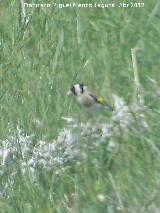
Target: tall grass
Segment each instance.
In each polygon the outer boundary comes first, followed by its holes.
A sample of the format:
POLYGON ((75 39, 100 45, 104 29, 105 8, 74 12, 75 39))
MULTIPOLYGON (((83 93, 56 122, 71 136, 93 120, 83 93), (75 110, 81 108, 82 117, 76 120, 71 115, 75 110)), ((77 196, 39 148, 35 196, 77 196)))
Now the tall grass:
MULTIPOLYGON (((1 212, 110 212, 159 212, 159 207, 160 149, 159 145, 160 105, 159 92, 160 80, 159 39, 160 41, 159 1, 146 2, 143 8, 67 8, 59 9, 58 7, 42 8, 22 8, 23 1, 6 1, 1 2, 0 12, 1 16, 0 23, 1 34, 0 47, 1 51, 0 56, 0 133, 1 137, 0 154, 0 206, 1 212), (109 102, 115 106, 115 111, 106 117, 98 116, 100 127, 95 123, 94 119, 86 117, 82 109, 73 100, 66 97, 66 93, 72 83, 83 82, 96 93, 105 97, 109 102), (66 124, 66 120, 70 117, 73 121, 66 124)), ((52 3, 50 0, 42 3, 52 3)))

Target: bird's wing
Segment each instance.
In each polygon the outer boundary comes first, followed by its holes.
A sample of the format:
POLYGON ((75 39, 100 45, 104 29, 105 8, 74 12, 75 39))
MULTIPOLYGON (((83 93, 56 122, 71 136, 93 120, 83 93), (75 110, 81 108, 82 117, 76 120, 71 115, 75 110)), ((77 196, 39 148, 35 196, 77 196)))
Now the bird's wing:
POLYGON ((106 107, 108 109, 113 110, 113 107, 107 103, 105 99, 103 97, 99 96, 97 97, 91 93, 89 94, 95 101, 95 102, 106 107))
POLYGON ((103 105, 107 104, 103 97, 98 97, 94 95, 91 93, 88 94, 93 98, 96 103, 103 105))

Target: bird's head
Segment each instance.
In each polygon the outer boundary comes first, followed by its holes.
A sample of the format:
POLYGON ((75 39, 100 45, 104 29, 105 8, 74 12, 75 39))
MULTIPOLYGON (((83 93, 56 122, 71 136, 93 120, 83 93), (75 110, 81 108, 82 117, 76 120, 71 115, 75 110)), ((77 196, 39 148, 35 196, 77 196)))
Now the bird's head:
POLYGON ((80 95, 87 91, 87 86, 86 86, 83 84, 74 84, 67 93, 68 96, 71 95, 79 96, 80 95))

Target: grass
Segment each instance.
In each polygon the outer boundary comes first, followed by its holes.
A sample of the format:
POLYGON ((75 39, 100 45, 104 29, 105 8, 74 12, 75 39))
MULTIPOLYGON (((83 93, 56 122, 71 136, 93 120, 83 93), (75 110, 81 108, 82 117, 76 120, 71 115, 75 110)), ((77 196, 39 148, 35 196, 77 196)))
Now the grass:
POLYGON ((46 8, 25 8, 26 21, 21 13, 20 1, 9 1, 1 2, 0 12, 3 17, 0 21, 1 36, 0 45, 0 110, 0 132, 1 138, 0 161, 0 206, 1 212, 89 212, 156 212, 160 208, 159 183, 160 173, 159 160, 160 152, 159 141, 160 99, 156 94, 160 84, 159 62, 160 18, 158 11, 160 6, 159 1, 148 1, 143 8, 112 8, 108 9, 84 8, 66 8, 60 9, 56 7, 46 8), (112 135, 105 137, 101 144, 101 133, 97 132, 96 125, 93 120, 88 120, 94 126, 89 128, 82 110, 73 100, 66 97, 66 93, 72 83, 83 82, 96 93, 105 97, 109 103, 115 104, 113 93, 122 100, 122 105, 115 113, 115 117, 109 114, 107 118, 99 119, 100 124, 111 125, 104 128, 112 135), (42 161, 45 148, 48 161, 54 163, 49 170, 44 165, 42 161), (71 117, 75 119, 76 128, 66 122, 62 117, 71 117), (33 157, 36 163, 36 174, 32 173, 30 164, 33 157), (133 111, 133 116, 128 110, 126 115, 121 108, 129 106, 133 111), (107 151, 111 140, 116 148, 107 151), (139 103, 137 92, 141 95, 143 103, 139 103), (117 118, 117 112, 123 113, 121 118, 117 118), (132 116, 132 123, 124 115, 132 116), (132 51, 133 47, 137 49, 132 58, 132 51), (138 87, 135 81, 135 76, 138 77, 138 87), (149 128, 143 127, 145 121, 149 128), (69 155, 64 155, 66 149, 69 155), (52 143, 55 147, 47 146, 52 143), (27 152, 27 157, 22 156, 27 152), (110 130, 110 126, 115 130, 110 130), (73 140, 73 144, 69 143, 73 140))

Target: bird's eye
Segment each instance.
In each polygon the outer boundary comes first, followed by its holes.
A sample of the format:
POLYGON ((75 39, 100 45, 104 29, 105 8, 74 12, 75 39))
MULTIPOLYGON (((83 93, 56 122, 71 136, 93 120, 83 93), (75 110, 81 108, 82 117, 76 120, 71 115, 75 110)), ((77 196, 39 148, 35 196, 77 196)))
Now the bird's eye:
POLYGON ((84 91, 84 84, 79 84, 81 91, 82 94, 84 91))

